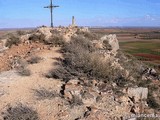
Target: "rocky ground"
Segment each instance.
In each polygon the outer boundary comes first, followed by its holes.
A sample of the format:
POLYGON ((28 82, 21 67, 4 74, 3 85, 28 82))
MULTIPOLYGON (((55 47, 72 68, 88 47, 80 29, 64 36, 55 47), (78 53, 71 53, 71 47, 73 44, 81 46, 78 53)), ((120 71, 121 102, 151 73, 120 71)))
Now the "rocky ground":
MULTIPOLYGON (((86 28, 79 28, 75 27, 73 28, 59 28, 55 29, 47 28, 40 28, 33 33, 29 34, 25 34, 20 36, 21 41, 18 45, 16 44, 8 48, 4 48, 4 38, 1 47, 3 50, 0 54, 0 112, 1 114, 0 119, 9 120, 16 120, 24 118, 26 120, 38 120, 36 119, 45 120, 123 120, 125 116, 129 116, 132 114, 138 114, 143 113, 150 114, 152 113, 159 114, 158 108, 154 109, 148 106, 149 87, 136 85, 128 86, 119 86, 119 82, 112 82, 108 83, 105 81, 98 80, 95 76, 91 80, 85 76, 72 77, 68 80, 61 79, 54 75, 48 77, 49 70, 59 70, 61 59, 65 59, 65 54, 61 51, 63 42, 56 39, 51 40, 50 38, 54 33, 54 38, 56 38, 55 33, 65 38, 65 42, 69 43, 72 37, 78 36, 77 33, 88 32, 83 36, 89 36, 92 40, 93 45, 100 54, 99 61, 104 61, 108 60, 113 61, 111 65, 124 72, 124 76, 129 80, 134 80, 133 76, 129 76, 129 71, 119 62, 122 55, 118 58, 117 58, 119 47, 116 35, 105 35, 98 40, 94 35, 90 34, 86 28), (34 60, 29 62, 29 59, 36 57, 40 59, 33 64, 34 60), (34 111, 33 112, 22 106, 28 107, 34 111), (23 73, 27 71, 27 74, 21 74, 23 73), (18 108, 15 111, 14 106, 18 108), (33 117, 24 117, 28 115, 33 117), (19 72, 23 67, 23 71, 19 72), (107 41, 107 47, 106 45, 105 41, 107 41)), ((153 85, 160 85, 155 69, 146 69, 143 78, 147 81, 151 81, 153 85)), ((159 101, 159 96, 156 92, 160 89, 155 89, 154 95, 159 101)), ((97 55, 97 52, 89 54, 97 55)), ((62 76, 68 76, 65 72, 62 76)))

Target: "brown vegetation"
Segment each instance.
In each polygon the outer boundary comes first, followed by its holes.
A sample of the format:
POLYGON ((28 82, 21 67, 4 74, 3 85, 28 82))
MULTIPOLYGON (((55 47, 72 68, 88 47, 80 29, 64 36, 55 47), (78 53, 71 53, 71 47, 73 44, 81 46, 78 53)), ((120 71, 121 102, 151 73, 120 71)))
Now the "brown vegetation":
POLYGON ((17 69, 18 74, 22 76, 30 76, 31 75, 31 71, 28 69, 24 67, 21 67, 17 69))
POLYGON ((10 34, 9 38, 8 38, 6 43, 5 46, 10 48, 12 45, 17 45, 21 43, 20 39, 16 36, 12 34, 10 34))
POLYGON ((37 41, 43 43, 45 38, 45 35, 41 34, 37 34, 35 33, 33 34, 29 37, 29 39, 30 41, 37 42, 37 41))
POLYGON ((92 79, 94 78, 99 80, 110 81, 117 81, 119 85, 122 85, 124 81, 122 76, 123 72, 121 70, 121 72, 117 69, 113 67, 111 67, 111 62, 109 61, 105 61, 101 60, 103 59, 102 55, 98 53, 96 49, 91 43, 91 41, 83 36, 76 36, 78 37, 73 37, 72 40, 68 43, 66 43, 62 49, 62 50, 64 54, 64 59, 60 61, 61 63, 60 67, 58 69, 54 69, 50 71, 49 72, 46 76, 49 78, 53 78, 66 80, 67 79, 68 80, 75 77, 83 77, 81 76, 87 77, 92 79), (121 80, 119 79, 122 78, 121 80))
POLYGON ((28 60, 26 61, 30 64, 35 64, 40 62, 41 58, 37 56, 34 56, 32 57, 28 60))
POLYGON ((53 98, 58 96, 58 95, 55 91, 51 91, 44 89, 46 88, 42 88, 40 89, 33 89, 34 93, 38 100, 50 99, 54 99, 53 98))
POLYGON ((17 73, 22 76, 30 76, 31 75, 31 71, 27 68, 27 63, 20 58, 19 58, 17 59, 16 59, 12 61, 13 63, 11 64, 16 64, 16 66, 12 65, 15 67, 13 68, 16 68, 17 73))
POLYGON ((69 102, 70 106, 72 107, 76 106, 80 106, 83 105, 82 99, 78 98, 80 97, 75 95, 73 96, 72 97, 72 98, 69 102))
POLYGON ((55 46, 60 46, 64 45, 65 42, 63 36, 58 34, 53 34, 51 38, 45 43, 47 44, 51 44, 55 46))
POLYGON ((19 104, 15 105, 17 106, 8 106, 8 107, 5 112, 2 113, 3 119, 6 120, 39 120, 37 112, 35 111, 31 108, 25 105, 19 104))

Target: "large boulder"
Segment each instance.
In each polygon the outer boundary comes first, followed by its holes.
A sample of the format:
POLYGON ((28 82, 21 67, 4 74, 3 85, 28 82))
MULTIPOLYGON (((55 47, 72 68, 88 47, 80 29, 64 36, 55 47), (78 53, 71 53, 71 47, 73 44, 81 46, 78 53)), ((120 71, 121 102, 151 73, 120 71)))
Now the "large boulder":
POLYGON ((97 40, 93 40, 92 43, 95 48, 99 49, 103 49, 103 43, 101 41, 97 40))
POLYGON ((24 43, 29 40, 29 39, 31 35, 32 34, 28 34, 20 36, 20 40, 23 44, 24 43))
POLYGON ((0 43, 0 49, 4 48, 3 47, 3 43, 1 41, 0 43))
POLYGON ((114 53, 118 52, 116 51, 119 50, 119 43, 115 34, 109 34, 111 35, 106 35, 101 38, 101 41, 103 41, 103 43, 108 43, 109 44, 111 48, 110 48, 113 53, 114 53))
POLYGON ((156 70, 152 68, 145 68, 147 69, 143 70, 143 79, 146 80, 150 80, 148 79, 153 80, 160 80, 160 77, 156 70))
POLYGON ((4 45, 6 45, 7 39, 4 39, 0 40, 0 52, 4 51, 5 50, 9 48, 4 45))
POLYGON ((124 89, 123 93, 126 95, 121 96, 118 98, 116 99, 120 101, 123 106, 123 108, 124 108, 126 112, 131 112, 129 113, 136 114, 143 113, 148 106, 147 102, 146 102, 148 94, 148 88, 140 87, 129 87, 131 88, 124 89))
POLYGON ((45 35, 45 40, 49 40, 49 39, 52 35, 51 30, 53 29, 49 27, 41 27, 39 28, 38 28, 37 32, 41 33, 41 34, 45 35))
POLYGON ((148 95, 148 88, 140 87, 136 87, 134 88, 128 88, 127 91, 129 97, 132 98, 134 97, 135 102, 138 102, 140 100, 146 100, 148 95))
POLYGON ((79 29, 81 32, 89 32, 89 31, 88 27, 83 27, 79 29))

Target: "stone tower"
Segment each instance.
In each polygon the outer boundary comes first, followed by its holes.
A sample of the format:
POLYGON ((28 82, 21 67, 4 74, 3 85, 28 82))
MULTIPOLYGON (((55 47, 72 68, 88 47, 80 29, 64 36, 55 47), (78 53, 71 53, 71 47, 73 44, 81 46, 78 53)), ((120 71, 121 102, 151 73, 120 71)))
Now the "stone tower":
POLYGON ((76 17, 72 16, 72 26, 76 26, 75 23, 75 18, 76 17))

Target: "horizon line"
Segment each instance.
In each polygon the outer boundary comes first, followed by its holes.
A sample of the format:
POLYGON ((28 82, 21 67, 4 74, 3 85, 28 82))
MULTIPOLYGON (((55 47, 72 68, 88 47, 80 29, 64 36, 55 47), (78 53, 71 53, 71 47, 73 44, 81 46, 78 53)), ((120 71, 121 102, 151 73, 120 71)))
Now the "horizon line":
MULTIPOLYGON (((82 27, 95 28, 160 28, 160 26, 79 26, 77 27, 82 27)), ((0 30, 8 30, 21 29, 34 29, 42 26, 38 26, 36 27, 15 27, 7 28, 9 27, 4 28, 0 28, 0 30)), ((56 28, 62 25, 60 25, 59 26, 55 26, 56 28)), ((69 27, 67 26, 62 26, 63 27, 69 27)), ((51 26, 47 26, 45 27, 49 27, 51 26)))

